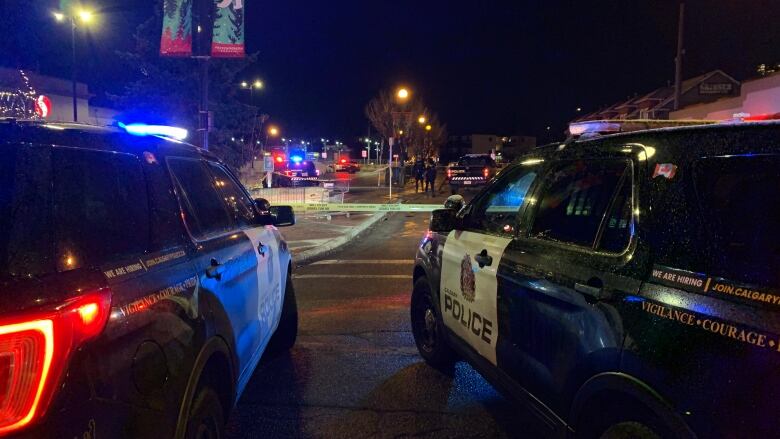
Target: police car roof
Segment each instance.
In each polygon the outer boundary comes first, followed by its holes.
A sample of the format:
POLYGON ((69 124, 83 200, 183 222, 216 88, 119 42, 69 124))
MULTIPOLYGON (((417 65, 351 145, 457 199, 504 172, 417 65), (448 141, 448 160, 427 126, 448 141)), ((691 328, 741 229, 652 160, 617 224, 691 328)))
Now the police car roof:
POLYGON ((650 162, 660 161, 675 158, 693 159, 702 155, 724 155, 777 153, 780 149, 780 120, 709 124, 655 128, 621 133, 609 134, 585 138, 573 139, 562 142, 543 145, 516 160, 520 162, 553 156, 562 158, 571 157, 613 148, 621 148, 628 144, 639 144, 656 149, 656 155, 650 162))
POLYGON ((58 145, 91 149, 129 153, 138 155, 146 151, 163 154, 174 154, 188 156, 200 156, 215 157, 207 151, 190 144, 176 140, 155 136, 134 136, 117 127, 105 127, 76 123, 50 123, 33 120, 19 120, 11 118, 0 119, 0 143, 32 143, 48 145, 58 145))

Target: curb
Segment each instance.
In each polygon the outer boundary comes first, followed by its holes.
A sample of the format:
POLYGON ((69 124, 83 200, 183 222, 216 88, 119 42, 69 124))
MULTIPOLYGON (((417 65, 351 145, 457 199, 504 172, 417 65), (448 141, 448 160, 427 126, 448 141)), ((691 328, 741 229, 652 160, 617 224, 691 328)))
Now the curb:
POLYGON ((315 248, 303 251, 297 255, 293 255, 293 262, 295 266, 300 266, 309 262, 313 259, 338 249, 348 243, 357 236, 371 228, 386 216, 388 212, 381 212, 375 214, 370 218, 350 230, 345 234, 335 238, 315 248))

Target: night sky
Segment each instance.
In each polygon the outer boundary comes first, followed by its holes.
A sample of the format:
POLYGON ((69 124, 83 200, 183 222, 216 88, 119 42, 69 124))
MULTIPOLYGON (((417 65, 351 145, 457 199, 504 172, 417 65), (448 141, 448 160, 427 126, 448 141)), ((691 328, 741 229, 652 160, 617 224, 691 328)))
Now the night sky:
MULTIPOLYGON (((363 105, 380 90, 402 84, 411 87, 448 126, 450 133, 542 134, 549 124, 559 134, 578 106, 587 112, 637 93, 647 92, 673 79, 678 5, 676 1, 461 1, 271 1, 244 0, 247 11, 247 50, 260 53, 257 65, 246 74, 247 81, 260 76, 268 86, 255 101, 290 136, 349 138, 365 134, 368 124, 363 114, 363 105)), ((719 68, 739 79, 754 77, 756 64, 780 62, 780 0, 690 0, 686 2, 686 37, 685 78, 719 68)), ((0 64, 38 69, 43 73, 69 77, 69 49, 67 28, 54 23, 47 9, 57 2, 0 0, 4 38, 0 45, 0 64)), ((156 0, 90 0, 104 12, 100 26, 81 44, 81 76, 95 92, 115 92, 130 76, 113 62, 115 50, 132 48, 135 26, 152 14, 156 0)))

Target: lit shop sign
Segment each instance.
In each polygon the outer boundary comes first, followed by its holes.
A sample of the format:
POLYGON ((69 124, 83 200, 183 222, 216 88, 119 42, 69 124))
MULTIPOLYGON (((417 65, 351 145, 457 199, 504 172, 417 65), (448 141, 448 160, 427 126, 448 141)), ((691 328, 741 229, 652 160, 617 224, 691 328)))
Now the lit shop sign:
POLYGON ((51 100, 46 95, 39 95, 35 101, 35 111, 36 115, 40 118, 47 118, 51 114, 52 106, 51 100))
POLYGON ((734 83, 703 83, 699 85, 699 93, 703 95, 727 95, 732 93, 734 87, 734 83))

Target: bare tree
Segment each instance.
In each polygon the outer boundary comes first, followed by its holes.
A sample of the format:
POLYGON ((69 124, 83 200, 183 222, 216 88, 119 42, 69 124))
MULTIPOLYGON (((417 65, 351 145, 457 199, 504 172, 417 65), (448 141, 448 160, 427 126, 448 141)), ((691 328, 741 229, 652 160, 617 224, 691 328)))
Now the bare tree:
POLYGON ((384 140, 394 137, 402 137, 408 155, 420 158, 426 158, 438 155, 438 149, 446 142, 446 126, 440 123, 437 115, 428 109, 420 99, 413 99, 403 104, 399 103, 389 91, 382 91, 367 104, 365 110, 366 116, 376 130, 384 140), (419 116, 425 116, 425 123, 418 123, 419 116), (430 129, 425 128, 430 125, 430 129))

